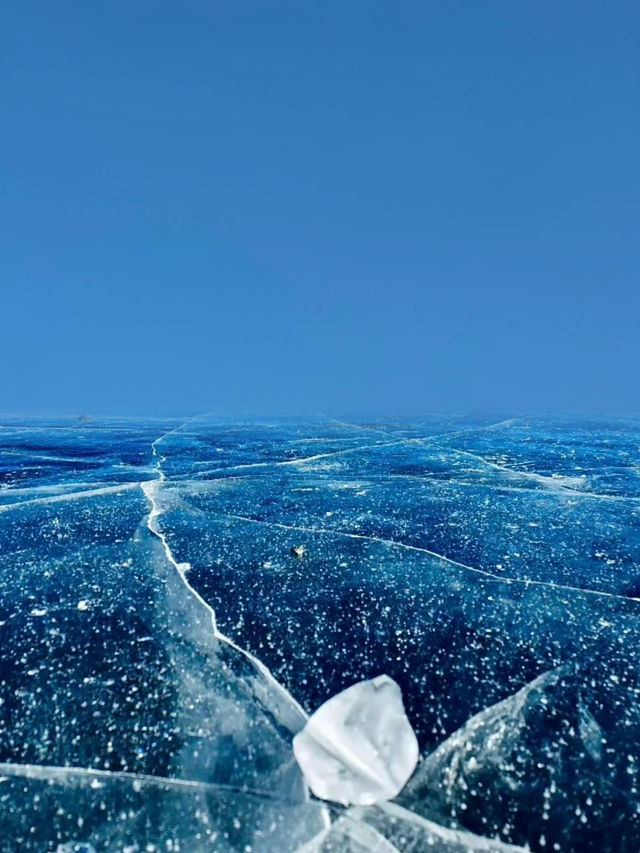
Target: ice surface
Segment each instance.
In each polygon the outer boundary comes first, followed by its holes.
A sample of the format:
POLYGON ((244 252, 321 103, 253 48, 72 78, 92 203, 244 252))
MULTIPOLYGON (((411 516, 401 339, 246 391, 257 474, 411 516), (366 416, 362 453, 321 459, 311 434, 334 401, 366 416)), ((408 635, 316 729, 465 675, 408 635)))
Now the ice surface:
POLYGON ((209 612, 189 591, 144 523, 147 502, 140 491, 82 499, 70 505, 15 506, 0 515, 0 532, 4 545, 0 561, 4 578, 0 619, 0 664, 2 760, 18 762, 78 766, 149 773, 201 781, 281 789, 288 796, 304 796, 304 785, 291 760, 290 737, 305 721, 293 700, 287 705, 283 697, 244 656, 219 641, 212 630, 209 612))
POLYGON ((307 843, 297 853, 400 853, 397 848, 375 829, 362 822, 344 816, 337 819, 330 828, 319 834, 317 838, 307 843))
POLYGON ((77 853, 108 851, 115 853, 246 853, 291 853, 324 830, 328 823, 324 807, 316 802, 287 802, 275 797, 244 792, 226 787, 129 774, 61 768, 5 766, 0 767, 2 832, 0 847, 3 851, 77 853))
MULTIPOLYGON (((56 803, 70 800, 77 804, 76 820, 64 823, 55 839, 60 845, 84 842, 96 808, 110 816, 98 848, 124 850, 109 834, 117 820, 122 777, 116 789, 115 802, 86 800, 77 784, 60 789, 56 768, 73 767, 110 773, 106 782, 98 779, 91 790, 109 787, 118 774, 142 775, 267 793, 278 800, 278 810, 305 804, 309 794, 291 753, 291 737, 304 724, 305 716, 293 698, 269 674, 265 667, 224 639, 214 628, 210 607, 188 586, 153 523, 158 508, 148 480, 141 488, 96 489, 87 494, 59 495, 43 501, 28 499, 7 503, 0 513, 2 595, 0 606, 0 745, 6 780, 0 788, 0 822, 7 833, 4 850, 28 849, 52 850, 41 834, 56 803), (33 768, 48 768, 55 785, 34 782, 33 768)), ((212 813, 209 797, 203 813, 216 832, 238 820, 244 828, 242 849, 257 842, 253 836, 260 831, 252 801, 237 801, 227 817, 212 813)), ((316 834, 327 821, 317 809, 309 822, 296 818, 299 842, 316 834)), ((148 806, 138 798, 127 832, 134 838, 148 806)))
POLYGON ((426 820, 394 803, 388 803, 368 808, 355 808, 346 813, 351 819, 374 829, 387 840, 404 853, 422 853, 435 850, 445 853, 523 853, 523 848, 504 843, 494 838, 487 838, 464 831, 449 829, 432 821, 426 820))
POLYGON ((312 791, 320 798, 347 804, 371 804, 391 799, 400 792, 414 771, 418 758, 418 743, 404 710, 400 689, 394 681, 386 676, 380 676, 374 679, 359 682, 325 702, 310 718, 303 729, 293 740, 294 753, 312 791))
POLYGON ((542 848, 599 852, 605 849, 632 850, 640 837, 640 765, 637 746, 640 740, 639 688, 636 680, 630 685, 631 673, 608 669, 598 681, 573 667, 565 666, 543 674, 509 698, 479 713, 424 760, 402 797, 404 805, 445 825, 458 826, 524 845, 534 840, 542 848), (611 827, 615 824, 615 841, 611 837, 611 827))
POLYGON ((497 840, 475 835, 465 831, 450 829, 423 818, 393 803, 366 807, 354 807, 342 815, 315 839, 305 845, 298 853, 392 853, 481 853, 524 853, 524 849, 497 840))
POLYGON ((0 851, 65 849, 91 844, 97 853, 144 848, 239 851, 273 848, 347 850, 448 851, 504 850, 507 843, 539 853, 637 853, 640 744, 640 422, 451 418, 349 423, 330 419, 237 421, 202 417, 187 421, 6 421, 0 425, 0 795, 0 851), (352 808, 311 801, 293 754, 292 741, 312 711, 341 690, 385 672, 398 684, 423 760, 398 803, 352 808))

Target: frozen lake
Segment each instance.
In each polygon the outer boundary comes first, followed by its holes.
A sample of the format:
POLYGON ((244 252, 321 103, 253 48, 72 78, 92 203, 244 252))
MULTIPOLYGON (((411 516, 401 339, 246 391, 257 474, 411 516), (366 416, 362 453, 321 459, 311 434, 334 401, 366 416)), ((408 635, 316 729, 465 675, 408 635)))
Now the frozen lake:
POLYGON ((182 421, 3 420, 0 430, 0 851, 198 851, 297 853, 549 850, 638 853, 640 841, 640 420, 438 418, 354 423, 331 419, 238 421, 203 417, 182 421), (350 809, 311 798, 290 746, 309 713, 346 686, 384 674, 397 681, 421 750, 421 763, 402 795, 390 805, 350 809))

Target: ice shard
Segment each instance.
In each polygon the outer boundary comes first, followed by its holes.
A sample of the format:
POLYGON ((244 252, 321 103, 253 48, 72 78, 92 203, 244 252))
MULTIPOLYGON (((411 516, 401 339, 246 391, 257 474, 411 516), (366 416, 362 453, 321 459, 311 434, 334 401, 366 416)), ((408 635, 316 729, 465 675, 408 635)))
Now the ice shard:
POLYGON ((418 757, 418 742, 404 710, 400 688, 390 677, 384 675, 357 683, 328 700, 312 715, 301 732, 296 735, 293 742, 294 754, 313 792, 320 798, 347 804, 371 804, 391 799, 400 792, 415 769, 418 757))
POLYGON ((365 807, 353 807, 344 813, 327 829, 296 853, 525 853, 525 848, 516 846, 461 830, 450 829, 425 819, 392 802, 365 807))
POLYGON ((636 850, 640 833, 640 777, 637 746, 640 741, 640 715, 637 707, 626 703, 627 690, 622 686, 632 674, 611 668, 597 681, 590 672, 564 666, 545 673, 513 695, 476 715, 423 761, 401 797, 404 806, 446 826, 458 827, 536 849, 576 850, 594 853, 609 849, 631 853, 636 850), (615 824, 615 840, 610 833, 615 824))
POLYGON ((374 830, 403 853, 428 853, 433 850, 442 853, 524 853, 524 848, 504 843, 495 838, 488 838, 462 830, 448 828, 432 821, 427 820, 395 803, 384 803, 369 807, 354 807, 345 814, 353 821, 374 830))

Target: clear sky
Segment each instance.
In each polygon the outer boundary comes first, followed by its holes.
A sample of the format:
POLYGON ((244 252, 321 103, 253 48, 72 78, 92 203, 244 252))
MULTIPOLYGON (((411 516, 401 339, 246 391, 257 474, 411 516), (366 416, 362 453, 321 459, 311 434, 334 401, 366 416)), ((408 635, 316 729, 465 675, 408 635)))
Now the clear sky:
POLYGON ((0 5, 0 330, 0 411, 142 414, 216 412, 490 412, 551 411, 637 412, 640 363, 640 4, 635 0, 418 0, 110 0, 106 2, 6 0, 0 5))

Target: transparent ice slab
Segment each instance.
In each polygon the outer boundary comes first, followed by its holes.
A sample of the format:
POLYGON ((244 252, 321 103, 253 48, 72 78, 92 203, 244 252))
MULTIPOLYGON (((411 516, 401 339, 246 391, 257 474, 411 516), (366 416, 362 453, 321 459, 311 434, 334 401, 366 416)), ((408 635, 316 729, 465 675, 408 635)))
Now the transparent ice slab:
POLYGON ((2 830, 0 850, 30 853, 70 853, 75 850, 84 853, 178 853, 292 853, 329 826, 325 806, 316 802, 287 803, 264 794, 250 793, 219 786, 118 773, 32 766, 0 765, 0 819, 2 830))
POLYGON ((537 848, 588 851, 634 851, 640 838, 640 684, 628 674, 622 675, 603 665, 599 678, 577 665, 565 665, 540 676, 513 695, 475 716, 424 759, 400 799, 409 808, 445 826, 455 827, 521 844, 535 843, 537 848))

